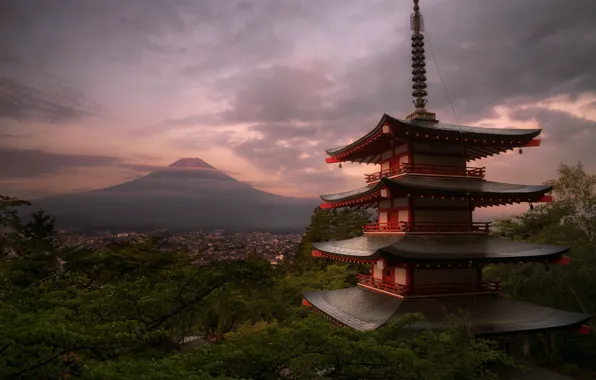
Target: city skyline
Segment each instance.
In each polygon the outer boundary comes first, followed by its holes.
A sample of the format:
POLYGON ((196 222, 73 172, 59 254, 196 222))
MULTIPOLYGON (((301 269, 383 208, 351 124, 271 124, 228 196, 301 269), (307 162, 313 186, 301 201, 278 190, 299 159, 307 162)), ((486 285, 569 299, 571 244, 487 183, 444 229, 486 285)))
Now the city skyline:
MULTIPOLYGON (((123 2, 57 1, 50 3, 28 0, 3 3, 0 13, 0 39, 7 48, 0 57, 0 193, 23 197, 35 197, 108 187, 148 173, 184 157, 198 157, 235 178, 277 195, 315 198, 318 194, 361 187, 363 173, 376 171, 373 166, 350 164, 341 169, 324 163, 324 149, 344 144, 373 128, 384 112, 400 118, 412 111, 409 66, 410 58, 408 18, 413 9, 411 1, 334 2, 278 1, 195 2, 180 0, 168 2, 128 0, 123 2)), ((596 141, 596 81, 591 62, 596 56, 596 27, 591 24, 596 7, 594 1, 503 1, 490 3, 422 0, 420 6, 425 19, 426 39, 434 50, 428 52, 429 108, 443 122, 492 127, 544 128, 542 149, 525 149, 521 156, 514 152, 469 164, 490 167, 486 178, 505 182, 536 183, 555 177, 557 164, 583 162, 589 171, 596 171, 596 160, 590 150, 596 141), (435 56, 455 110, 454 115, 434 63, 435 56)))

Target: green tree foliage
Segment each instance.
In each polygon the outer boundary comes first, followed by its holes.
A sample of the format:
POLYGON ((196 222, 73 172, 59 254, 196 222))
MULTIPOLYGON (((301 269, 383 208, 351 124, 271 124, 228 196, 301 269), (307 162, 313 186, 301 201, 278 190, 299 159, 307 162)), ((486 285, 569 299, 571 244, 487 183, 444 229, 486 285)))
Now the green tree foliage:
MULTIPOLYGON (((414 338, 404 339, 396 336, 403 324, 410 322, 418 317, 413 317, 398 324, 391 325, 374 332, 360 332, 347 328, 337 328, 316 315, 310 315, 306 318, 288 323, 263 323, 255 325, 244 325, 220 344, 207 346, 185 355, 171 356, 151 363, 151 371, 163 370, 165 374, 180 372, 181 374, 196 373, 215 378, 284 379, 431 379, 491 379, 495 376, 480 363, 501 362, 511 362, 503 355, 486 342, 474 340, 469 331, 461 324, 456 324, 450 329, 441 334, 423 333, 414 338)), ((130 365, 128 361, 118 361, 95 367, 94 374, 99 378, 116 378, 113 373, 126 373, 130 365)))
MULTIPOLYGON (((498 221, 495 225, 497 235, 507 238, 545 244, 570 246, 571 265, 567 266, 536 264, 505 265, 495 266, 487 269, 485 275, 490 278, 503 281, 504 290, 517 298, 547 306, 585 313, 596 314, 596 220, 596 176, 586 172, 580 163, 574 166, 560 165, 557 178, 547 182, 553 189, 554 202, 538 206, 524 214, 498 221)), ((571 341, 581 339, 584 348, 592 346, 592 355, 596 356, 596 339, 592 335, 594 342, 591 346, 584 338, 570 337, 571 341)))
MULTIPOLYGON (((56 236, 52 219, 41 212, 35 213, 29 222, 21 224, 13 210, 23 203, 7 198, 0 215, 12 231, 0 248, 12 250, 0 263, 0 378, 5 379, 237 379, 311 379, 323 377, 333 379, 484 379, 493 374, 485 369, 486 362, 506 360, 490 344, 474 339, 462 322, 442 333, 424 333, 408 337, 401 335, 402 326, 420 317, 414 316, 374 332, 360 332, 334 326, 324 319, 299 306, 302 290, 345 287, 353 271, 344 265, 329 265, 321 270, 309 269, 302 275, 276 270, 261 258, 199 266, 193 264, 194 258, 183 252, 160 252, 151 242, 109 247, 96 252, 62 247, 56 236), (216 332, 217 343, 209 344, 202 338, 216 332), (194 337, 194 350, 184 341, 186 337, 194 337)), ((348 237, 358 233, 353 226, 362 222, 357 214, 329 213, 339 225, 328 229, 328 236, 310 229, 309 239, 325 239, 329 236, 348 237)))
POLYGON ((22 206, 28 206, 30 203, 16 198, 0 195, 0 259, 14 252, 12 244, 14 242, 15 234, 22 229, 22 223, 18 215, 18 208, 22 206))
POLYGON ((369 221, 369 216, 366 209, 352 209, 348 208, 334 209, 322 209, 317 207, 314 211, 310 223, 305 232, 299 245, 291 270, 296 273, 300 274, 309 270, 317 270, 322 268, 328 263, 324 260, 316 259, 312 259, 312 243, 353 238, 362 235, 362 226, 369 221))
POLYGON ((550 306, 591 313, 596 312, 596 243, 592 238, 596 232, 596 214, 590 218, 591 213, 596 212, 596 176, 587 174, 579 163, 575 166, 560 165, 558 173, 560 178, 548 182, 553 188, 554 201, 550 204, 538 206, 524 214, 495 222, 497 235, 511 239, 547 244, 570 246, 571 265, 567 266, 529 264, 512 266, 496 266, 487 271, 487 275, 503 279, 506 290, 519 297, 550 306))

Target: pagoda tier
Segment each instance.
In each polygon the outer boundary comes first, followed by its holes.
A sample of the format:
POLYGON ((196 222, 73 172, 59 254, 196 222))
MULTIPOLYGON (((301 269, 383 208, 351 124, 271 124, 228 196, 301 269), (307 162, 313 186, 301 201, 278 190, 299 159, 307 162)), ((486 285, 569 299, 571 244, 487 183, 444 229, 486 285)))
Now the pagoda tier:
POLYGON ((487 128, 463 126, 432 121, 420 120, 400 120, 384 114, 377 126, 371 131, 351 144, 326 150, 328 156, 326 163, 352 162, 369 163, 381 163, 385 158, 386 152, 406 146, 411 153, 422 153, 426 150, 425 146, 432 142, 434 146, 445 145, 451 148, 452 153, 445 153, 464 157, 468 161, 474 160, 502 153, 520 147, 531 147, 540 145, 540 140, 535 138, 541 133, 541 129, 487 128))
POLYGON ((564 254, 569 251, 571 247, 536 244, 512 241, 492 236, 484 235, 405 235, 401 236, 362 236, 345 240, 313 243, 313 256, 326 257, 333 259, 363 263, 371 263, 382 259, 390 266, 402 264, 447 267, 469 266, 481 264, 531 262, 556 263, 562 263, 566 260, 564 254))
POLYGON ((427 319, 411 326, 413 330, 443 329, 447 314, 467 309, 477 334, 504 334, 552 329, 587 330, 582 324, 589 319, 589 315, 556 310, 509 299, 499 295, 500 283, 483 281, 483 267, 490 264, 529 262, 566 265, 570 259, 563 255, 571 248, 510 241, 489 235, 491 223, 474 223, 472 215, 475 208, 520 203, 551 202, 551 186, 502 183, 484 180, 486 169, 482 167, 469 167, 466 162, 506 152, 516 148, 540 146, 540 129, 505 129, 469 127, 438 122, 435 114, 426 110, 427 101, 423 25, 418 0, 414 0, 414 12, 411 16, 412 38, 412 84, 415 110, 403 121, 384 114, 375 128, 351 144, 327 150, 329 163, 354 162, 379 164, 378 172, 364 175, 367 186, 355 190, 321 196, 323 209, 346 207, 372 207, 378 209, 378 222, 363 226, 364 236, 346 240, 313 243, 312 256, 370 265, 370 272, 358 275, 358 287, 322 292, 305 292, 303 304, 325 315, 336 323, 360 330, 372 330, 409 313, 423 313, 427 319))
POLYGON ((488 181, 482 179, 450 178, 407 174, 396 178, 383 178, 373 185, 350 191, 319 196, 326 202, 321 204, 321 208, 329 208, 372 205, 381 201, 395 198, 412 197, 442 200, 469 200, 472 207, 483 207, 528 202, 550 202, 552 198, 544 195, 551 191, 553 187, 542 185, 532 185, 512 184, 488 181))
POLYGON ((457 314, 462 310, 468 311, 473 331, 476 335, 502 334, 539 331, 553 329, 566 329, 571 331, 586 330, 582 325, 590 319, 590 315, 558 310, 531 304, 511 299, 495 294, 468 296, 454 296, 438 298, 421 298, 401 299, 389 295, 371 291, 359 286, 344 289, 316 292, 304 292, 305 304, 322 313, 338 324, 345 325, 360 331, 374 330, 389 322, 396 321, 407 314, 422 313, 426 319, 405 327, 412 331, 429 330, 441 330, 445 328, 448 314, 457 314))

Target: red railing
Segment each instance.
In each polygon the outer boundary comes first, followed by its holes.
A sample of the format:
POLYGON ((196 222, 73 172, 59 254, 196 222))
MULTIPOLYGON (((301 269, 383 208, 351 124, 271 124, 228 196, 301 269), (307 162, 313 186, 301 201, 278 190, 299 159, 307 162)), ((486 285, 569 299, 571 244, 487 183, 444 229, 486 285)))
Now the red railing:
POLYGON ((370 224, 365 224, 363 227, 364 232, 402 232, 402 224, 400 223, 368 223, 370 224))
POLYGON ((405 294, 406 289, 404 285, 397 284, 387 281, 378 279, 374 279, 372 276, 368 275, 361 274, 357 274, 358 283, 362 284, 367 286, 401 295, 405 294))
MULTIPOLYGON (((465 284, 461 283, 455 284, 442 284, 420 285, 414 285, 414 288, 412 292, 413 295, 430 295, 447 294, 470 293, 474 293, 499 292, 501 287, 500 282, 484 282, 478 287, 471 284, 465 284)), ((371 275, 357 274, 358 283, 363 285, 397 294, 402 296, 406 294, 406 286, 379 279, 375 279, 371 275)))
POLYGON ((471 223, 461 222, 403 222, 391 223, 372 223, 364 225, 363 228, 364 232, 398 232, 421 233, 489 233, 491 222, 475 222, 471 223))
POLYGON ((402 163, 400 166, 387 169, 381 171, 376 173, 370 174, 365 174, 365 179, 367 183, 372 182, 379 181, 381 178, 395 176, 400 174, 407 173, 406 169, 402 163))
POLYGON ((451 294, 464 293, 473 293, 500 292, 500 282, 483 282, 479 287, 472 284, 459 283, 449 284, 440 284, 418 285, 414 285, 413 293, 417 295, 451 294))
POLYGON ((456 166, 434 165, 424 165, 405 163, 401 163, 399 166, 380 171, 381 172, 370 174, 365 174, 366 182, 374 182, 379 180, 384 177, 390 177, 405 173, 422 174, 427 174, 470 177, 481 178, 485 176, 486 171, 485 167, 464 167, 456 166))

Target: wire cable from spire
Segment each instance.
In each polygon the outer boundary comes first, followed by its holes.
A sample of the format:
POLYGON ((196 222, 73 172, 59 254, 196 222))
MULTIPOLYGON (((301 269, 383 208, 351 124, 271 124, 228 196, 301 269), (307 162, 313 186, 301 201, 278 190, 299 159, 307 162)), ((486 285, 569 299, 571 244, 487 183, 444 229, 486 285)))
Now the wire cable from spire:
MULTIPOLYGON (((430 39, 430 36, 428 32, 426 32, 427 36, 427 40, 432 59, 434 63, 436 68, 447 98, 449 103, 456 122, 459 126, 459 121, 451 98, 444 79, 439 66, 436 58, 433 51, 430 39)), ((461 129, 460 127, 460 131, 461 133, 461 129)), ((463 144, 463 139, 462 142, 463 144)))
MULTIPOLYGON (((459 131, 462 155, 465 166, 467 162, 465 152, 464 135, 458 119, 457 114, 442 74, 437 60, 432 49, 430 34, 426 30, 427 39, 430 53, 443 87, 455 119, 456 123, 459 127, 459 131)), ((472 288, 472 293, 474 309, 474 313, 478 309, 476 294, 477 289, 482 289, 482 283, 476 284, 471 280, 472 288)), ((472 269, 473 266, 473 258, 471 252, 471 236, 468 237, 469 264, 472 269)), ((467 212, 471 215, 473 211, 472 202, 470 198, 467 203, 467 212)), ((415 10, 418 4, 418 0, 414 0, 415 6, 415 10)), ((476 324, 476 332, 479 333, 479 326, 476 324)), ((473 223, 471 219, 469 223, 473 223)), ((470 195, 468 192, 468 198, 470 195)))

